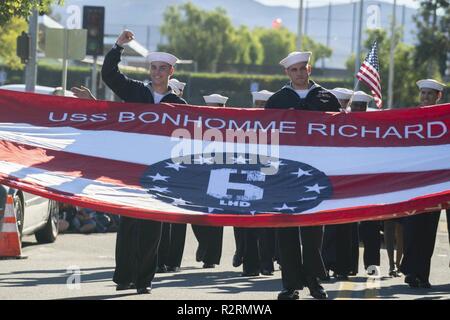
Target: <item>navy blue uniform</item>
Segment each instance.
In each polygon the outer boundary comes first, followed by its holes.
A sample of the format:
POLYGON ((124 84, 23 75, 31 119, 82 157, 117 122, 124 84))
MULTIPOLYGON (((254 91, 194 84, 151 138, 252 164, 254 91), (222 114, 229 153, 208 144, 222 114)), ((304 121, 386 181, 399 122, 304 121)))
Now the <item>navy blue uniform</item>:
MULTIPOLYGON (((278 239, 278 243, 282 277, 282 281, 284 289, 301 289, 309 283, 310 279, 319 278, 325 278, 326 272, 321 253, 323 234, 323 226, 315 226, 313 227, 300 227, 277 228, 276 233, 278 239), (300 232, 301 234, 301 245, 300 242, 300 232)), ((289 109, 319 111, 326 111, 339 112, 340 105, 336 97, 330 92, 312 81, 309 81, 309 92, 303 100, 289 84, 285 86, 270 97, 264 106, 268 109, 289 109)))
MULTIPOLYGON (((113 278, 113 281, 118 284, 125 284, 134 283, 138 289, 150 286, 157 268, 157 253, 161 235, 161 222, 156 221, 136 219, 122 216, 120 223, 116 241, 116 267, 113 278)), ((129 78, 120 72, 118 65, 121 59, 123 48, 116 45, 106 54, 101 72, 103 81, 111 90, 125 102, 144 103, 154 104, 154 99, 151 87, 143 82, 129 78)), ((170 91, 170 92, 163 97, 162 102, 185 104, 186 102, 170 91)))

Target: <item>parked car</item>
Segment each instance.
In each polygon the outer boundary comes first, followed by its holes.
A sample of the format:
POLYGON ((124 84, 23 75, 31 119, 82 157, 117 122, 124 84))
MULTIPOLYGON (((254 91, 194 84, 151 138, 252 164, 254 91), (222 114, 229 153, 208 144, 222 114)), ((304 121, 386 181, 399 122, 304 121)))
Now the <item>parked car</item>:
MULTIPOLYGON (((0 184, 0 204, 3 209, 6 202, 6 195, 9 194, 13 196, 14 202, 14 209, 16 216, 20 236, 34 234, 38 243, 50 243, 55 241, 58 235, 59 206, 58 202, 8 187, 0 184)), ((36 85, 35 89, 35 93, 53 95, 59 88, 36 85)), ((25 91, 25 84, 10 84, 1 86, 0 89, 4 89, 16 91, 25 91)), ((66 90, 66 96, 74 97, 72 92, 66 90)))
POLYGON ((12 195, 13 197, 14 211, 16 216, 18 228, 21 237, 24 235, 30 235, 34 234, 38 243, 50 243, 55 241, 58 235, 59 203, 53 200, 48 199, 2 185, 0 185, 0 207, 4 208, 6 201, 6 195, 12 195))
MULTIPOLYGON (((37 85, 35 86, 35 90, 34 92, 39 94, 56 95, 62 95, 62 88, 60 87, 55 88, 46 86, 37 85)), ((0 86, 0 90, 1 89, 16 91, 25 92, 25 84, 10 84, 6 85, 0 86)), ((65 96, 70 97, 75 97, 75 96, 72 91, 66 90, 65 92, 65 96)))

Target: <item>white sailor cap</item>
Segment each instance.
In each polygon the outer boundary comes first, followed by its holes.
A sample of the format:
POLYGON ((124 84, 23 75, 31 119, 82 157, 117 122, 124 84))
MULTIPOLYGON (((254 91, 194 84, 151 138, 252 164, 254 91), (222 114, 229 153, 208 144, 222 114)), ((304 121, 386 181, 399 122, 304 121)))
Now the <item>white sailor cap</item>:
POLYGON ((227 102, 228 98, 228 97, 220 95, 221 94, 210 94, 212 95, 204 96, 203 97, 206 103, 213 103, 224 104, 227 102))
POLYGON ((369 95, 362 91, 357 91, 355 92, 354 92, 352 100, 354 102, 369 102, 374 98, 370 95, 369 95))
POLYGON ((164 62, 169 64, 173 66, 174 65, 178 62, 178 58, 175 56, 169 53, 163 52, 152 52, 147 55, 147 59, 150 63, 156 61, 164 62))
POLYGON ((437 81, 433 79, 423 79, 416 82, 416 83, 419 88, 419 89, 426 88, 433 89, 439 91, 443 91, 446 86, 446 85, 437 81))
POLYGON ((171 78, 169 81, 169 86, 173 89, 184 90, 186 83, 182 82, 175 78, 171 78))
POLYGON ((261 90, 263 91, 253 92, 252 91, 253 101, 258 101, 256 100, 263 101, 267 101, 273 94, 273 92, 265 90, 261 90))
POLYGON ((312 52, 299 52, 295 51, 297 52, 292 52, 286 57, 279 62, 284 68, 289 68, 291 65, 302 62, 309 62, 312 52))
POLYGON ((335 95, 337 99, 342 100, 349 100, 351 97, 353 93, 353 90, 351 90, 344 88, 340 88, 338 87, 331 90, 328 90, 334 95, 335 95))

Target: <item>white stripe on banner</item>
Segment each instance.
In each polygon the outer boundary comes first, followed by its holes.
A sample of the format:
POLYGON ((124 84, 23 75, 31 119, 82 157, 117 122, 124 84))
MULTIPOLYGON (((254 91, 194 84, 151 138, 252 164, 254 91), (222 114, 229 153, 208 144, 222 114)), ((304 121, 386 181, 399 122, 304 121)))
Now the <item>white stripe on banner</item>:
MULTIPOLYGON (((102 201, 116 205, 123 205, 146 209, 148 210, 195 214, 201 215, 205 213, 183 209, 163 202, 153 198, 143 189, 126 187, 122 187, 87 179, 48 172, 44 170, 17 165, 0 161, 0 172, 6 173, 23 181, 43 186, 97 201, 102 201)), ((443 190, 450 189, 450 181, 447 182, 393 192, 376 194, 367 196, 323 201, 319 206, 299 214, 304 214, 315 213, 326 210, 343 209, 361 206, 372 205, 380 205, 396 203, 407 201, 426 194, 432 194, 443 190)))
MULTIPOLYGON (((180 143, 168 136, 151 135, 113 131, 92 131, 75 129, 70 127, 60 127, 56 128, 38 127, 24 124, 18 125, 0 124, 0 139, 37 147, 66 152, 145 165, 150 165, 170 158, 174 147, 180 143)), ((280 146, 279 151, 280 159, 299 161, 306 163, 329 175, 348 175, 380 173, 422 172, 426 171, 450 169, 450 145, 434 145, 432 146, 397 147, 327 147, 280 146)), ((193 150, 193 154, 200 153, 204 150, 241 150, 258 150, 258 154, 271 155, 267 148, 253 144, 248 145, 214 142, 207 142, 197 141, 199 148, 193 150)), ((193 140, 186 140, 184 142, 190 146, 193 140)), ((272 156, 279 156, 275 152, 272 156)))

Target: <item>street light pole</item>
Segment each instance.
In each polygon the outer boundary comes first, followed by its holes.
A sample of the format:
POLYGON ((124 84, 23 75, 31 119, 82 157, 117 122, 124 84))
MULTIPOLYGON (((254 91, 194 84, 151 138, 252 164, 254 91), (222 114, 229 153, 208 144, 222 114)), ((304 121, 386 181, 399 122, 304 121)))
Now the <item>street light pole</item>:
POLYGON ((299 6, 298 19, 298 23, 297 42, 297 50, 300 51, 302 46, 303 28, 303 0, 300 0, 299 6))
POLYGON ((395 60, 394 62, 395 44, 395 36, 396 14, 396 0, 394 0, 393 7, 393 14, 391 28, 391 34, 390 53, 389 68, 388 89, 388 108, 392 109, 393 103, 393 95, 394 73, 394 66, 395 60))
POLYGON ((38 20, 38 10, 34 8, 30 17, 29 22, 30 49, 30 54, 28 62, 25 68, 25 90, 29 92, 34 92, 37 78, 37 42, 38 20))
MULTIPOLYGON (((363 14, 364 0, 360 0, 360 6, 359 19, 358 32, 356 44, 357 46, 355 61, 355 75, 359 69, 361 65, 360 57, 361 51, 362 30, 363 16, 363 14)), ((355 77, 354 84, 354 89, 358 91, 359 83, 359 82, 357 78, 355 77)))

